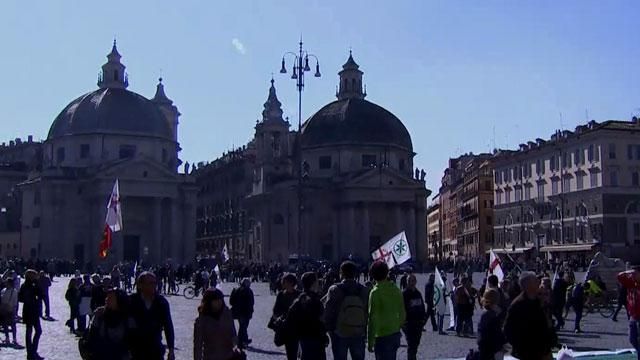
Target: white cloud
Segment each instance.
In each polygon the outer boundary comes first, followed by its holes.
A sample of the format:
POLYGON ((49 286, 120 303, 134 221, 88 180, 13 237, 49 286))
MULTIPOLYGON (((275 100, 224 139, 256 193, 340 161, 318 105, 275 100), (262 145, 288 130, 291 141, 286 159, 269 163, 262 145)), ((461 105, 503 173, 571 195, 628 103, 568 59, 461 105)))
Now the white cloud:
POLYGON ((246 49, 243 43, 237 38, 233 38, 231 42, 231 43, 238 53, 243 55, 246 54, 246 49))

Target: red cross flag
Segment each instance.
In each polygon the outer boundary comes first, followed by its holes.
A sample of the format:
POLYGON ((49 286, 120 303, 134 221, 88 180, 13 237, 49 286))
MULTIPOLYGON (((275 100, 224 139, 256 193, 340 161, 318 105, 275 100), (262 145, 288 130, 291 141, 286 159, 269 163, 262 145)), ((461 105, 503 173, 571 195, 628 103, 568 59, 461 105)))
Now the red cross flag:
POLYGON ((498 281, 501 282, 504 278, 504 274, 502 269, 501 266, 499 257, 495 254, 493 250, 490 250, 489 271, 489 273, 497 276, 498 277, 498 281))
POLYGON ((373 252, 371 254, 374 261, 385 261, 390 269, 407 261, 411 258, 411 255, 408 242, 404 231, 403 231, 392 238, 373 252))
POLYGON ((109 251, 112 245, 112 234, 122 230, 122 216, 120 203, 119 184, 118 180, 116 178, 107 206, 107 210, 102 240, 99 245, 99 256, 103 259, 107 257, 109 251))

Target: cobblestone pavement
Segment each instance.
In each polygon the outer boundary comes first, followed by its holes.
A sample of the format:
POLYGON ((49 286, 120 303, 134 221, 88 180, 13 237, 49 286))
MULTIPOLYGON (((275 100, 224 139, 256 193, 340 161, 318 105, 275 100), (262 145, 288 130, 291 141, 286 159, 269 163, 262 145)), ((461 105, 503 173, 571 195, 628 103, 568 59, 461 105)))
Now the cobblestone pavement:
MULTIPOLYGON (((40 354, 47 359, 56 360, 73 360, 80 359, 77 348, 77 338, 70 334, 64 323, 68 315, 68 308, 64 298, 64 293, 68 279, 56 279, 51 290, 52 315, 57 321, 43 321, 43 334, 40 345, 40 354)), ((563 343, 576 350, 585 351, 600 349, 620 349, 629 347, 626 334, 626 321, 615 323, 596 314, 589 314, 584 318, 582 326, 584 333, 577 335, 565 330, 559 334, 563 343)), ((284 359, 284 350, 273 345, 273 333, 266 328, 275 297, 270 295, 266 284, 253 284, 256 297, 255 313, 249 329, 249 333, 254 342, 248 352, 248 359, 284 359)), ((192 359, 192 343, 193 321, 196 316, 196 310, 199 300, 188 300, 180 296, 169 296, 176 334, 176 359, 192 359)), ((423 334, 418 359, 440 359, 464 357, 470 348, 475 347, 475 339, 459 338, 453 335, 443 336, 435 334, 430 329, 423 334)), ((3 347, 0 351, 0 360, 26 359, 26 351, 3 347)), ((20 324, 18 329, 19 343, 24 344, 24 326, 20 324)), ((222 289, 225 294, 230 294, 233 284, 223 284, 222 289)), ((407 358, 403 339, 403 346, 400 350, 399 359, 407 358)), ((571 328, 573 317, 570 313, 567 327, 571 328)), ((477 309, 474 321, 476 325, 480 313, 477 309)), ((422 289, 425 279, 421 276, 419 285, 422 289)), ((373 359, 373 354, 368 354, 368 359, 373 359)), ((624 310, 619 318, 624 319, 624 310)))

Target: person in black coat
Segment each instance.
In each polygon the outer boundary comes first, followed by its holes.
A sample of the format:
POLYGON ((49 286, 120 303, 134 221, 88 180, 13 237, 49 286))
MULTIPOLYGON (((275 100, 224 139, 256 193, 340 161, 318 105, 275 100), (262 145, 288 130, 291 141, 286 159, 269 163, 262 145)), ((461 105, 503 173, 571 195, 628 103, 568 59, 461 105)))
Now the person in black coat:
POLYGON ((558 271, 554 282, 552 288, 552 294, 551 298, 553 315, 556 320, 556 330, 560 329, 564 327, 565 323, 563 315, 563 311, 566 305, 566 292, 569 284, 564 277, 564 272, 558 271))
POLYGON ((174 347, 175 337, 170 308, 168 301, 156 291, 157 283, 155 275, 149 272, 142 272, 138 278, 137 283, 137 293, 133 294, 129 299, 129 307, 131 346, 130 351, 133 360, 160 360, 164 358, 165 349, 162 343, 162 331, 164 333, 168 349, 168 353, 167 360, 175 360, 174 347))
POLYGON ((65 325, 69 328, 71 333, 75 333, 76 329, 75 324, 79 316, 80 294, 78 288, 78 282, 76 278, 71 278, 68 283, 68 287, 65 293, 65 298, 68 303, 70 311, 70 316, 65 325))
POLYGON ((481 301, 485 310, 482 314, 478 326, 478 336, 477 340, 480 360, 491 360, 495 359, 495 355, 503 350, 506 340, 503 333, 502 328, 504 317, 504 311, 499 307, 500 295, 497 289, 488 288, 484 293, 481 301))
POLYGON ((627 316, 629 319, 629 314, 626 306, 627 302, 627 289, 619 284, 618 285, 618 300, 616 309, 613 315, 612 320, 617 323, 617 316, 621 309, 624 307, 627 312, 627 316))
POLYGON ((434 305, 434 293, 435 275, 431 274, 425 287, 424 296, 424 301, 427 307, 426 314, 426 320, 431 319, 431 323, 433 331, 436 332, 438 331, 438 328, 436 320, 436 313, 434 305))
POLYGON ((326 360, 326 348, 329 343, 329 338, 323 321, 324 307, 318 292, 320 288, 317 275, 313 272, 308 272, 302 275, 303 293, 294 301, 289 310, 287 316, 287 325, 288 331, 296 337, 300 342, 301 354, 301 360, 326 360))
POLYGON ((417 280, 414 274, 409 274, 407 281, 407 286, 403 292, 404 305, 406 310, 406 317, 407 321, 403 327, 407 343, 407 356, 408 360, 417 360, 417 352, 420 342, 423 328, 426 323, 426 318, 427 314, 425 310, 425 306, 423 298, 416 286, 417 280))
POLYGON ((27 359, 34 360, 44 359, 38 353, 39 340, 41 336, 42 332, 40 321, 42 314, 42 304, 44 296, 38 283, 38 273, 34 270, 29 269, 25 273, 25 280, 20 289, 18 296, 18 300, 23 303, 23 307, 22 316, 23 322, 26 326, 26 343, 27 359))
POLYGON ((250 287, 252 281, 248 278, 244 278, 241 283, 240 287, 233 289, 229 300, 231 307, 231 311, 234 319, 237 319, 239 324, 238 338, 240 347, 247 347, 252 341, 248 335, 248 328, 254 309, 254 295, 250 287))
POLYGON ((269 327, 276 332, 274 342, 278 343, 283 342, 285 347, 287 360, 297 360, 299 343, 295 337, 289 336, 283 328, 278 323, 285 318, 291 306, 301 293, 295 287, 298 282, 297 278, 294 274, 290 273, 283 276, 281 282, 282 286, 282 290, 277 294, 269 327))
POLYGON ((534 272, 522 272, 519 283, 522 293, 515 298, 510 307, 507 313, 504 328, 504 333, 507 340, 512 346, 512 355, 521 360, 531 360, 552 359, 551 348, 557 344, 557 338, 552 325, 548 321, 542 305, 538 297, 540 282, 534 272))

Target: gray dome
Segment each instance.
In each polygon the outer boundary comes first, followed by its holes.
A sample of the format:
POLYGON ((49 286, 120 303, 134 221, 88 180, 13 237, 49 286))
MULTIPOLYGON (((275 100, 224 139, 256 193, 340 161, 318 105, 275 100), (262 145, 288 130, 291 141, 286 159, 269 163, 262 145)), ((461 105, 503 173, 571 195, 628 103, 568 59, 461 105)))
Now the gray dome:
POLYGON ((323 107, 303 124, 301 140, 303 147, 311 147, 344 144, 373 144, 394 145, 412 152, 412 141, 409 133, 400 120, 390 112, 383 108, 366 100, 357 98, 348 98, 335 101, 323 107))
POLYGON ((73 101, 67 106, 62 111, 55 119, 48 133, 48 139, 69 135, 102 133, 109 134, 135 134, 158 137, 173 141, 173 136, 171 128, 159 109, 153 102, 140 95, 122 88, 104 88, 83 95, 73 101))

